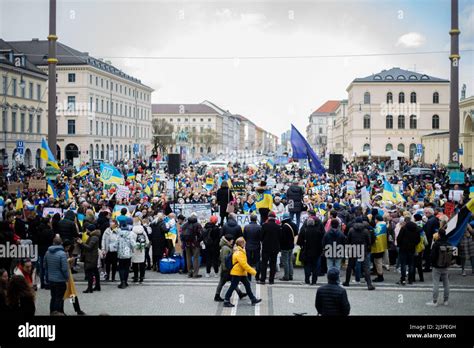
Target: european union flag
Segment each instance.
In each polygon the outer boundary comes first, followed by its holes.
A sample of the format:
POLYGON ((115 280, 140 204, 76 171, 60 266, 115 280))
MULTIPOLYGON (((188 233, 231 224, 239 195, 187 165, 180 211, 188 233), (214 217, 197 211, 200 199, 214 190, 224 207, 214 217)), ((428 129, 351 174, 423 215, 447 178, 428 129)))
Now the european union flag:
POLYGON ((292 125, 291 135, 291 139, 290 139, 293 151, 293 158, 298 159, 307 159, 312 172, 320 175, 325 173, 326 171, 315 152, 314 151, 306 140, 296 128, 292 125))

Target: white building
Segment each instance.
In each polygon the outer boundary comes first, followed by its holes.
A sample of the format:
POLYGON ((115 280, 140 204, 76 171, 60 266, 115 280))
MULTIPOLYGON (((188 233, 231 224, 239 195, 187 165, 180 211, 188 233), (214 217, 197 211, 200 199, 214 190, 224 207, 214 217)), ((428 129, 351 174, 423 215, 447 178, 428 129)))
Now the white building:
MULTIPOLYGON (((412 159, 416 152, 416 145, 421 143, 421 137, 430 133, 448 131, 449 127, 449 81, 424 74, 396 68, 392 68, 367 77, 354 79, 347 88, 348 95, 347 118, 346 122, 341 122, 339 116, 332 131, 336 143, 345 144, 343 153, 350 157, 356 157, 369 154, 374 157, 387 151, 394 149, 404 153, 412 159)), ((335 152, 341 152, 342 146, 336 146, 335 152)))
POLYGON ((32 166, 41 167, 40 150, 42 137, 46 137, 47 129, 46 95, 47 81, 47 75, 39 69, 19 50, 0 39, 0 74, 2 83, 1 88, 1 98, 0 105, 2 116, 0 127, 2 136, 0 144, 0 164, 4 168, 11 168, 22 163, 26 166, 32 166), (16 148, 23 143, 23 147, 16 148))
POLYGON ((307 138, 308 142, 318 154, 324 155, 328 149, 328 139, 332 135, 328 133, 331 125, 333 125, 335 117, 335 110, 339 107, 340 101, 334 100, 329 100, 316 110, 309 116, 309 124, 307 127, 307 138))
MULTIPOLYGON (((145 85, 138 79, 127 74, 110 64, 58 42, 57 47, 58 62, 57 67, 57 112, 58 134, 57 139, 58 159, 73 162, 89 162, 94 159, 107 160, 119 160, 140 156, 145 157, 151 155, 151 95, 153 89, 145 85)), ((30 61, 46 73, 48 69, 46 59, 48 52, 48 41, 35 39, 29 41, 8 42, 11 46, 25 53, 30 61)))

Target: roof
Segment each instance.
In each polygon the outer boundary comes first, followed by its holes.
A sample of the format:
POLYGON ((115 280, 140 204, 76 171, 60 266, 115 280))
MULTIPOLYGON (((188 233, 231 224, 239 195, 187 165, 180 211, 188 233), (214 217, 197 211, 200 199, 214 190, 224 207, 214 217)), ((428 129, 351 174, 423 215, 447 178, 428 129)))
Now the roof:
POLYGON ((422 136, 422 138, 427 137, 440 136, 445 135, 447 135, 451 132, 447 131, 444 131, 446 132, 438 132, 427 134, 422 136))
POLYGON ((203 104, 152 104, 152 114, 178 114, 176 115, 183 114, 218 114, 216 110, 207 105, 203 104))
POLYGON ((449 83, 449 80, 439 78, 407 70, 401 69, 399 67, 395 67, 388 70, 382 70, 381 72, 362 78, 357 78, 352 81, 355 82, 407 82, 411 83, 416 82, 445 82, 449 83))
MULTIPOLYGON (((23 69, 45 76, 47 79, 47 74, 45 73, 40 69, 25 55, 25 67, 18 67, 16 68, 23 69)), ((16 54, 22 54, 26 52, 24 52, 14 47, 7 42, 1 39, 0 40, 0 50, 9 50, 16 54)), ((9 65, 14 66, 14 64, 8 61, 8 59, 2 55, 0 55, 0 63, 1 63, 9 65)))
POLYGON ((329 100, 327 101, 315 111, 312 113, 331 113, 335 112, 341 103, 339 100, 329 100))
MULTIPOLYGON (((93 57, 86 52, 82 52, 75 49, 60 42, 57 42, 57 52, 58 66, 71 65, 88 65, 112 74, 116 76, 144 86, 150 88, 142 84, 140 80, 127 74, 110 64, 106 62, 93 57)), ((9 41, 8 43, 16 49, 25 53, 30 61, 37 66, 43 66, 47 65, 48 46, 49 44, 47 40, 42 40, 34 39, 30 41, 9 41)))

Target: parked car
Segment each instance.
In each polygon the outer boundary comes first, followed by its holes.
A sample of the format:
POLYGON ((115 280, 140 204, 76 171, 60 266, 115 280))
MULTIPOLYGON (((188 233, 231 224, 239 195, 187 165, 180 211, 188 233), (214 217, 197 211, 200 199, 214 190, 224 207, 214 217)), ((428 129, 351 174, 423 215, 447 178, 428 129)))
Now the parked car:
POLYGON ((414 167, 403 173, 403 177, 404 176, 408 177, 408 179, 414 179, 433 180, 434 178, 434 172, 429 168, 422 168, 414 167))

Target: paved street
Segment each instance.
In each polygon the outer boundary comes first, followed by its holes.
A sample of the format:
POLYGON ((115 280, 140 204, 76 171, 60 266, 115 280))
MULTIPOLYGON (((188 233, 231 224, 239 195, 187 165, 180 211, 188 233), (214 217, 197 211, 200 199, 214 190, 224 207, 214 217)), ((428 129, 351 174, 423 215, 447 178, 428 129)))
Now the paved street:
MULTIPOLYGON (((281 282, 277 280, 274 285, 256 285, 254 281, 251 286, 255 294, 263 299, 262 304, 252 307, 248 298, 239 301, 235 293, 232 302, 238 306, 231 308, 224 308, 222 304, 213 301, 214 294, 218 278, 189 279, 184 275, 177 274, 165 275, 147 270, 145 282, 140 285, 129 282, 130 287, 125 290, 117 289, 118 282, 112 283, 102 282, 102 291, 91 294, 81 294, 86 287, 82 273, 76 274, 76 284, 82 309, 89 315, 107 314, 112 315, 238 315, 242 316, 255 315, 293 315, 293 313, 306 313, 310 315, 316 315, 314 304, 316 288, 326 281, 325 277, 320 279, 317 286, 310 286, 303 284, 303 270, 298 267, 295 271, 295 280, 291 282, 281 282)), ((474 311, 474 275, 460 276, 460 268, 453 268, 450 273, 451 291, 449 306, 436 308, 427 307, 425 303, 431 299, 431 274, 425 274, 426 282, 403 287, 395 284, 400 274, 393 271, 385 273, 385 283, 377 285, 377 290, 369 292, 363 285, 352 284, 347 290, 351 308, 351 315, 472 315, 474 311)), ((49 290, 38 290, 36 303, 38 315, 49 315, 49 290)), ((72 304, 65 302, 65 312, 69 315, 74 315, 72 304)))

